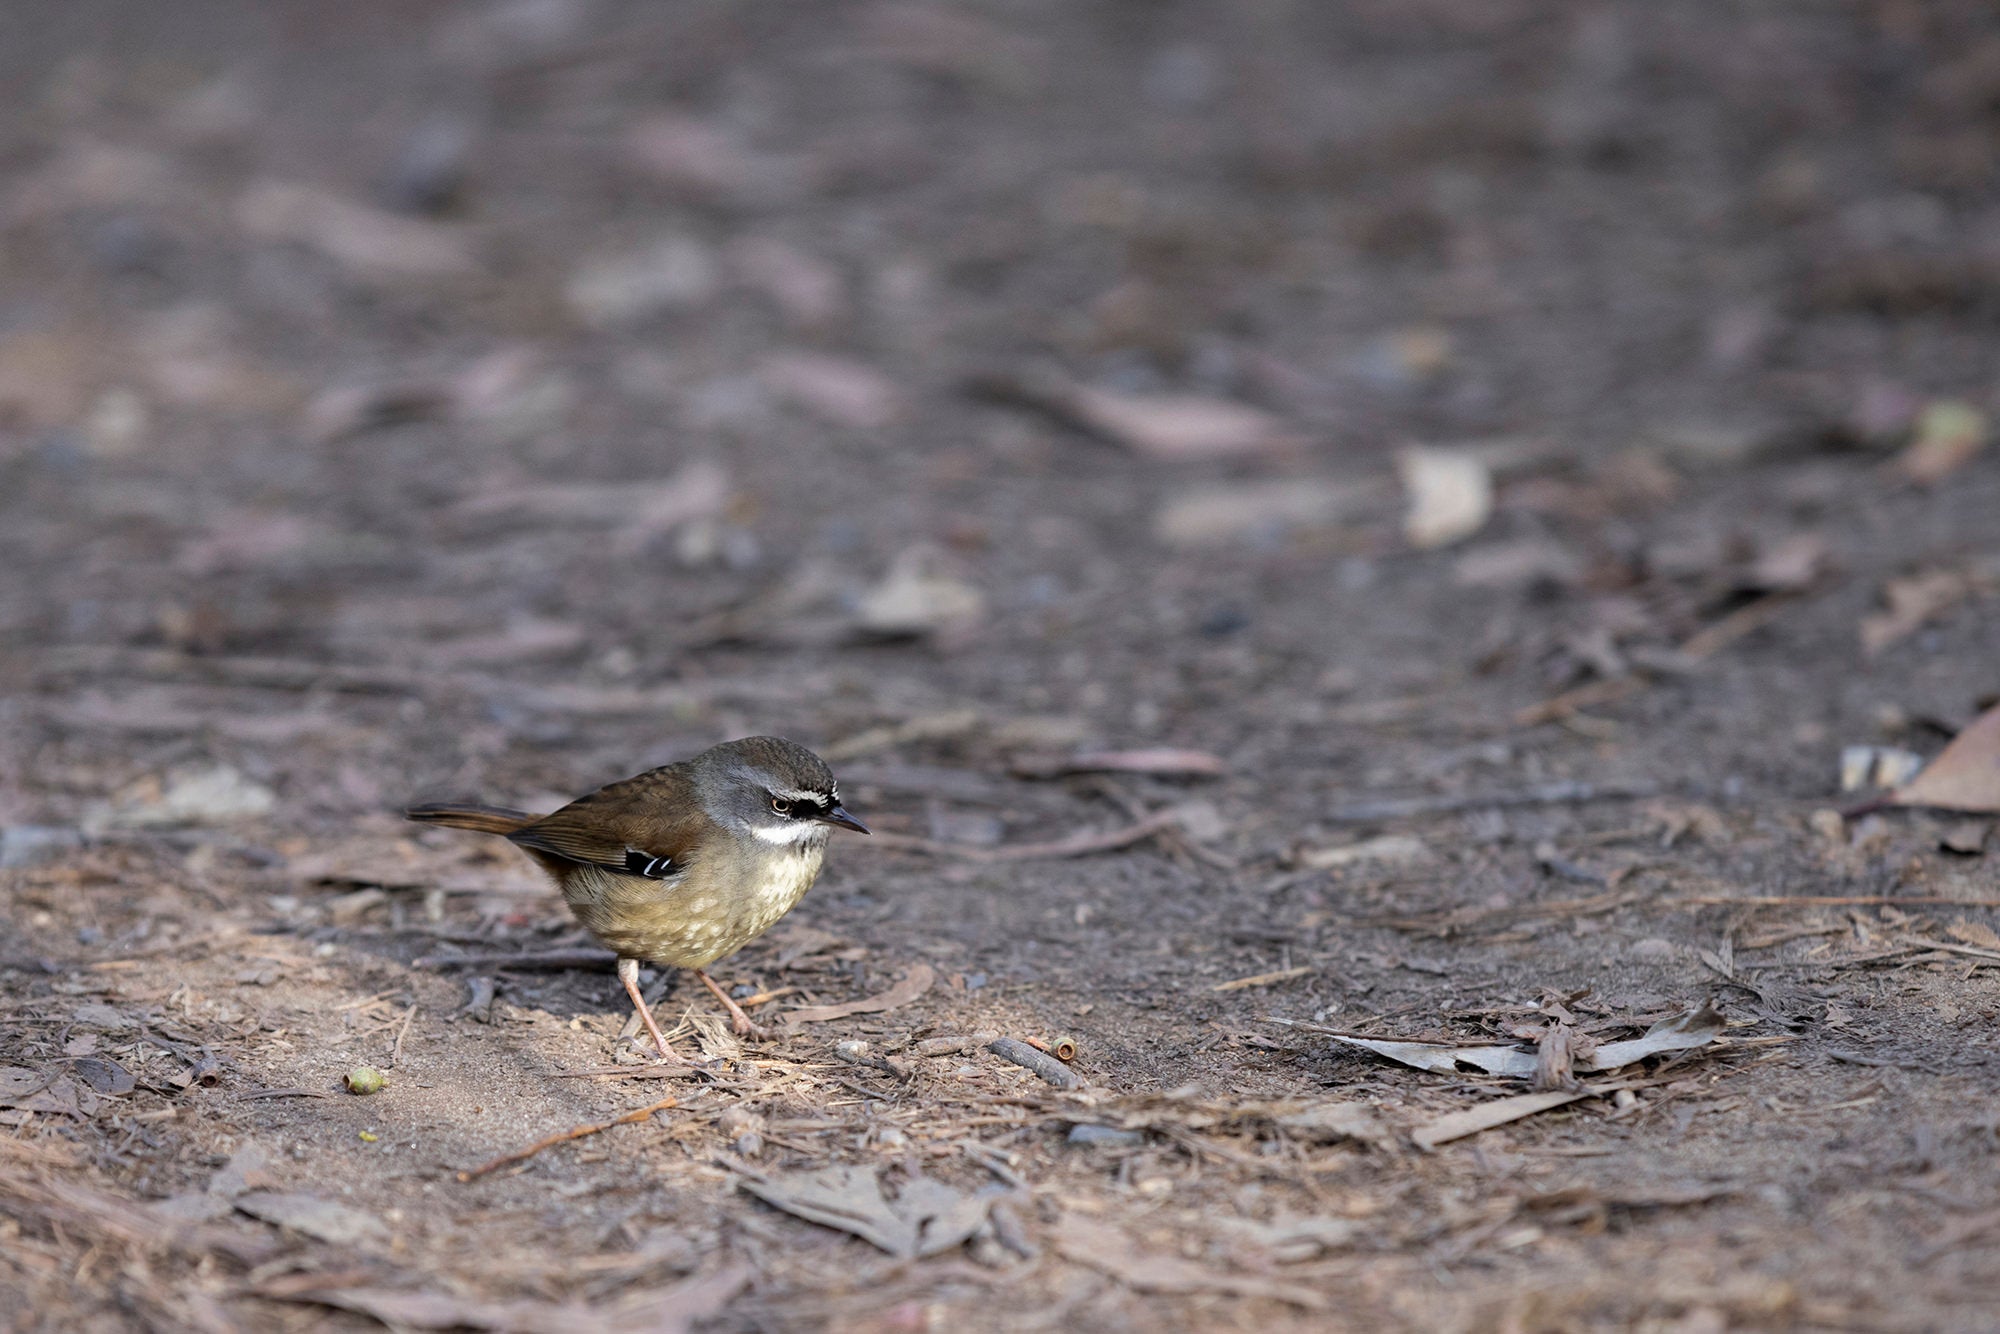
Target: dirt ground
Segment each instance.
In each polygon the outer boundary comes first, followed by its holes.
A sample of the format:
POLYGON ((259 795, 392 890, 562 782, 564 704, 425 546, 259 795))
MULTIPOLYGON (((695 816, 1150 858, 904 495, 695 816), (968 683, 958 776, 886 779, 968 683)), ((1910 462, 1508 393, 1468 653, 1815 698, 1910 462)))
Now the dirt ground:
POLYGON ((1894 809, 1842 819, 1845 748, 1931 757, 2000 692, 2000 449, 1979 449, 2000 406, 2000 19, 1975 0, 1799 6, 1412 0, 1232 4, 546 0, 322 4, 78 1, 11 11, 0 69, 0 1323, 19 1330, 414 1328, 700 1330, 1984 1330, 2000 1328, 2000 844, 1982 819, 1894 809), (667 976, 661 1011, 703 1073, 650 1078, 607 961, 557 966, 589 943, 512 848, 399 820, 407 802, 468 796, 539 809, 726 737, 787 735, 826 753, 875 838, 837 837, 821 882, 779 929, 717 969, 777 1035, 739 1044, 689 977, 667 976), (1455 1138, 1438 1121, 1530 1093, 1526 1079, 1404 1066, 1319 1031, 1526 1044, 1575 1100, 1455 1138), (1589 1050, 1712 1003, 1728 1026, 1701 1048, 1592 1075, 1589 1050), (1076 1047, 1067 1090, 987 1049, 994 1036, 1076 1047), (675 1105, 473 1176, 490 1159, 669 1100, 675 1105), (1411 509, 1428 462, 1457 514, 1411 509))

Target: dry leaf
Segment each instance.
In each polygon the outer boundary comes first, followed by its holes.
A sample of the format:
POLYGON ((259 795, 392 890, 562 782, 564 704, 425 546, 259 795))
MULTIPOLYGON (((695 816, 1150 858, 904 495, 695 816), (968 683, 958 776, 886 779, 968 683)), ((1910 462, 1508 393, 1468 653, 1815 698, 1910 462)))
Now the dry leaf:
POLYGON ((581 263, 564 286, 564 298, 584 323, 601 328, 635 325, 662 313, 687 310, 704 305, 721 287, 720 269, 707 246, 691 237, 670 234, 638 250, 596 256, 581 263))
POLYGON ((1947 927, 1947 934, 1963 943, 1985 949, 2000 951, 2000 935, 1990 925, 1961 918, 1947 927))
POLYGON ((896 557, 882 580, 862 595, 857 606, 858 626, 868 634, 888 638, 906 638, 936 635, 951 637, 968 632, 982 618, 986 601, 978 588, 948 572, 942 552, 921 544, 907 549, 896 557))
POLYGON ((1188 461, 1245 457, 1295 450, 1304 442, 1276 415, 1246 405, 1190 394, 1135 395, 1076 384, 1053 374, 991 379, 984 387, 1002 397, 1024 402, 1143 456, 1164 461, 1188 461))
POLYGON ((739 280, 769 299, 796 329, 818 329, 833 325, 846 315, 849 304, 845 280, 840 270, 827 261, 774 238, 752 236, 731 244, 727 257, 739 280))
POLYGON ((792 352, 770 356, 762 363, 761 378, 774 393, 833 426, 872 431, 886 428, 904 414, 902 394, 888 375, 860 361, 817 353, 792 352))
POLYGON ((1275 540, 1294 530, 1327 527, 1357 511, 1371 497, 1365 489, 1322 480, 1299 479, 1287 481, 1205 486, 1177 496, 1166 503, 1153 519, 1153 533, 1160 542, 1176 548, 1203 548, 1243 540, 1275 540))
POLYGON ((254 1190, 268 1190, 279 1185, 278 1178, 272 1173, 269 1155, 263 1147, 254 1141, 245 1141, 232 1155, 226 1164, 213 1175, 206 1189, 208 1194, 230 1200, 254 1190))
POLYGON ((1548 537, 1530 537, 1504 542, 1483 543, 1458 557, 1453 568, 1453 581, 1461 587, 1499 589, 1539 585, 1563 588, 1579 586, 1588 574, 1583 560, 1567 546, 1548 537))
POLYGON ((237 204, 236 217, 245 230, 262 239, 303 244, 364 275, 388 278, 447 276, 472 272, 477 268, 461 230, 445 224, 397 215, 309 187, 268 181, 249 188, 237 204))
POLYGON ((414 1292, 377 1288, 321 1288, 260 1292, 266 1298, 336 1307, 363 1313, 393 1328, 490 1330, 513 1334, 571 1334, 580 1330, 602 1331, 606 1334, 683 1334, 696 1322, 717 1314, 749 1284, 748 1268, 732 1267, 661 1290, 631 1293, 616 1302, 595 1307, 574 1302, 486 1301, 435 1292, 414 1292))
POLYGON ((1246 1274, 1226 1272, 1167 1253, 1144 1253, 1122 1232, 1109 1225, 1066 1212, 1052 1231, 1051 1242, 1064 1258, 1104 1274, 1140 1292, 1175 1293, 1221 1292, 1248 1297, 1272 1298, 1311 1310, 1326 1309, 1326 1298, 1315 1289, 1246 1274))
POLYGON ((1922 484, 1936 483, 1965 465, 1989 444, 1991 426, 1986 413, 1964 401, 1946 400, 1929 404, 1918 417, 1912 440, 1896 460, 1896 468, 1910 479, 1922 484))
POLYGON ((105 1057, 83 1056, 71 1062, 71 1073, 84 1085, 99 1095, 116 1097, 131 1093, 136 1085, 135 1077, 120 1063, 105 1057))
POLYGON ((1469 450, 1419 447, 1403 451, 1397 462, 1410 502, 1404 525, 1405 535, 1414 546, 1427 549, 1445 546, 1471 536, 1482 528, 1493 510, 1494 491, 1490 467, 1480 456, 1469 450))
MULTIPOLYGON (((80 1086, 66 1074, 16 1067, 0 1068, 0 1106, 24 1113, 65 1115, 81 1119, 94 1115, 99 1101, 89 1088, 80 1086)), ((15 1119, 0 1120, 0 1124, 20 1124, 15 1119)))
POLYGON ((236 1198, 235 1205, 238 1210, 249 1215, 319 1239, 337 1244, 387 1244, 391 1239, 390 1228, 375 1215, 313 1195, 301 1193, 250 1192, 236 1198))
POLYGON ((729 474, 716 463, 697 460, 666 479, 602 483, 565 483, 543 482, 498 486, 469 496, 453 507, 456 514, 470 517, 612 525, 620 528, 616 545, 625 552, 637 552, 651 540, 694 521, 722 515, 730 496, 729 474))
POLYGON ((1755 592, 1797 592, 1809 588, 1826 572, 1830 551, 1826 538, 1816 533, 1796 533, 1761 549, 1739 583, 1741 590, 1755 592))
POLYGON ((1250 1248, 1261 1257, 1278 1264, 1296 1263, 1316 1259, 1330 1251, 1347 1248, 1372 1238, 1377 1230, 1361 1220, 1326 1216, 1282 1217, 1270 1223, 1221 1215, 1212 1220, 1225 1236, 1250 1248))
POLYGON ((1276 1112, 1271 1119, 1295 1138, 1317 1143, 1327 1143, 1346 1139, 1376 1145, 1389 1144, 1393 1135, 1369 1106, 1354 1102, 1324 1101, 1276 1112))
POLYGON ((1441 1144, 1591 1096, 1604 1090, 1583 1089, 1536 1092, 1497 1099, 1475 1107, 1441 1117, 1412 1131, 1412 1140, 1419 1148, 1430 1150, 1441 1144))
POLYGON ((1913 779, 1894 790, 1889 799, 1892 804, 1985 813, 2000 812, 2000 706, 1994 706, 1959 733, 1941 753, 1913 779))
POLYGON ((1333 869, 1366 862, 1411 863, 1430 859, 1433 854, 1422 840, 1412 835, 1383 835, 1356 843, 1337 847, 1303 849, 1296 855, 1299 865, 1311 869, 1333 869))
POLYGON ((1859 626, 1864 655, 1873 657, 1949 609, 1975 591, 1973 581, 1962 571, 1937 569, 1889 582, 1883 591, 1888 610, 1863 617, 1859 626))
MULTIPOLYGON (((1541 1067, 1537 1052, 1514 1044, 1455 1044, 1446 1042, 1373 1038, 1361 1035, 1327 1032, 1335 1041, 1368 1050, 1412 1067, 1436 1073, 1461 1073, 1469 1069, 1497 1075, 1532 1079, 1541 1067)), ((1713 1041, 1723 1030, 1723 1017, 1707 1007, 1659 1021, 1638 1038, 1602 1044, 1591 1054, 1575 1056, 1575 1070, 1606 1073, 1650 1056, 1693 1049, 1713 1041)))
POLYGON ((1984 852, 1991 832, 1991 822, 1981 819, 1957 821, 1940 835, 1939 845, 1943 850, 1966 856, 1978 856, 1984 852))
POLYGON ((918 1176, 905 1182, 894 1200, 886 1199, 874 1168, 844 1164, 765 1178, 744 1178, 741 1188, 792 1215, 858 1236, 901 1260, 933 1255, 960 1246, 984 1225, 992 1198, 988 1194, 969 1195, 934 1179, 918 1176))
POLYGON ((929 990, 936 977, 931 965, 919 963, 896 985, 878 995, 842 1004, 798 1008, 787 1012, 784 1017, 788 1022, 799 1023, 822 1022, 858 1014, 886 1012, 915 1001, 929 990))

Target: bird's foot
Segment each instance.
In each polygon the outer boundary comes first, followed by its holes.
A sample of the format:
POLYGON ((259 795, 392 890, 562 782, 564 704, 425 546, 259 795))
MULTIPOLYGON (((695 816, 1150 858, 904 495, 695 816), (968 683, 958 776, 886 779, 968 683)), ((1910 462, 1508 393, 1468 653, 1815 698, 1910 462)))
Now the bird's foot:
POLYGON ((732 998, 704 970, 695 970, 696 976, 718 1000, 730 1015, 732 1032, 738 1037, 760 1042, 770 1042, 776 1035, 773 1031, 754 1022, 737 1002, 732 998))

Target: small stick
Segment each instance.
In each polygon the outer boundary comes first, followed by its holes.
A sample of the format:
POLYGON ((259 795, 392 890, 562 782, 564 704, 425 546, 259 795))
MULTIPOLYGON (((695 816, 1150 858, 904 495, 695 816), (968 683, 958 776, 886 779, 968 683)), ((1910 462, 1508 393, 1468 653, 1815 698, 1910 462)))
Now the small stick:
POLYGON ((1801 895, 1791 896, 1736 897, 1720 895, 1685 895, 1651 899, 1652 903, 1665 906, 1948 906, 1992 908, 2000 907, 2000 898, 1958 898, 1943 896, 1902 896, 1880 895, 1826 896, 1801 895))
MULTIPOLYGON (((1692 635, 1678 647, 1677 653, 1692 662, 1699 662, 1767 624, 1796 600, 1789 593, 1773 593, 1742 607, 1692 635)), ((1638 691, 1649 682, 1642 674, 1627 674, 1590 682, 1516 711, 1511 720, 1518 727, 1530 727, 1563 719, 1584 708, 1614 702, 1638 691)))
POLYGON ((1268 985, 1312 974, 1318 969, 1315 965, 1303 965, 1231 980, 1211 987, 1212 992, 1227 992, 1268 985))
POLYGON ((553 1146, 597 1134, 619 1125, 643 1122, 656 1113, 678 1106, 677 1098, 670 1097, 599 1124, 584 1124, 546 1137, 520 1150, 502 1155, 469 1171, 460 1171, 455 1175, 460 1182, 468 1182, 509 1165, 524 1161, 553 1146))
POLYGON ((610 951, 574 948, 524 952, 489 951, 447 956, 423 956, 413 961, 412 967, 441 969, 474 966, 497 966, 537 970, 563 970, 592 967, 615 963, 617 956, 610 951))
POLYGON ((1531 727, 1565 718, 1584 708, 1616 701, 1636 692, 1644 684, 1638 676, 1627 675, 1589 682, 1545 700, 1518 710, 1510 719, 1516 727, 1531 727))
POLYGON ((910 1049, 915 1056, 925 1057, 964 1054, 976 1048, 984 1046, 1000 1037, 996 1031, 981 1031, 970 1034, 955 1036, 940 1036, 919 1040, 910 1049))
POLYGON ((419 1006, 413 1003, 407 1012, 395 1038, 390 1057, 390 1066, 399 1068, 403 1043, 419 1006))
POLYGON ((1085 1081, 1056 1058, 1022 1041, 1004 1037, 987 1044, 987 1050, 1027 1069, 1056 1087, 1067 1090, 1081 1087, 1085 1081))

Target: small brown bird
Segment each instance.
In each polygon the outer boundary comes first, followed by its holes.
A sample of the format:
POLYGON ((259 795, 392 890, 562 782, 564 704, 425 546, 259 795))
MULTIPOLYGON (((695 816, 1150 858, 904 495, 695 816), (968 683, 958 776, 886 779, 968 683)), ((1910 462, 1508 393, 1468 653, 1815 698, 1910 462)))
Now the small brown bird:
POLYGON ((718 745, 693 757, 605 786, 544 817, 485 805, 429 804, 408 809, 410 820, 505 836, 549 871, 577 919, 618 957, 617 974, 663 1058, 677 1061, 638 990, 640 963, 688 967, 730 1012, 735 1032, 747 1036, 758 1030, 704 969, 762 934, 800 902, 819 872, 832 826, 870 832, 840 805, 837 785, 827 765, 807 748, 777 737, 751 737, 718 745))

